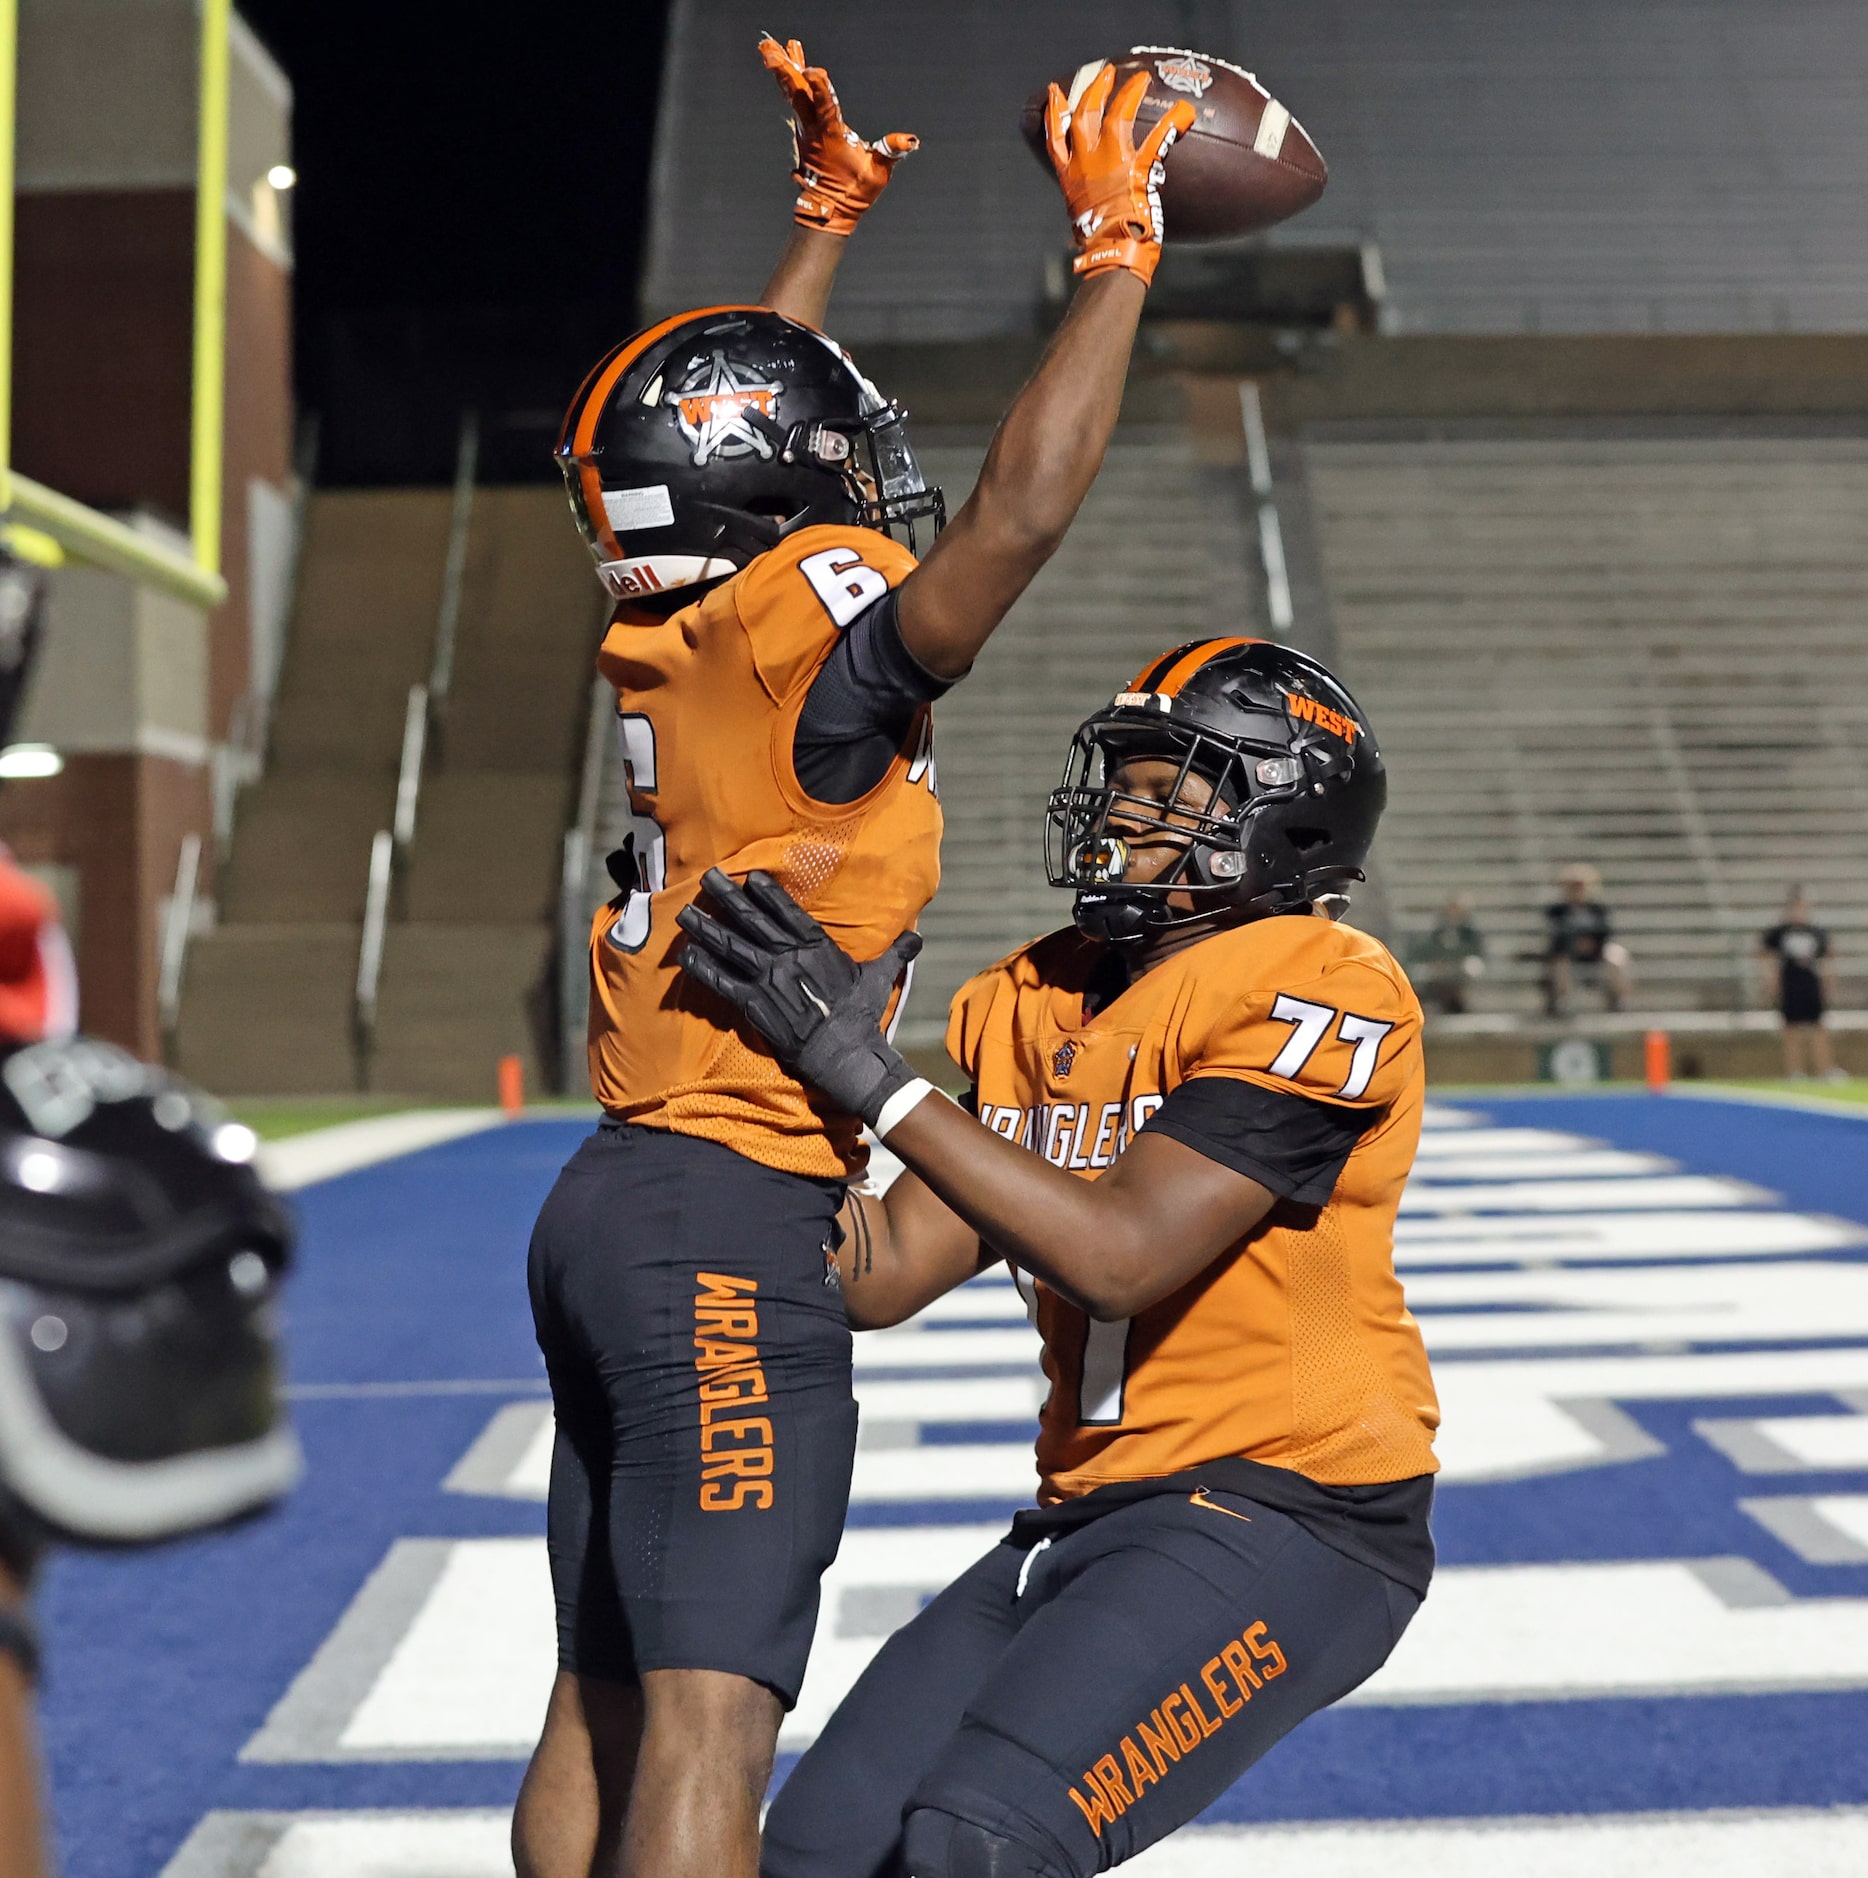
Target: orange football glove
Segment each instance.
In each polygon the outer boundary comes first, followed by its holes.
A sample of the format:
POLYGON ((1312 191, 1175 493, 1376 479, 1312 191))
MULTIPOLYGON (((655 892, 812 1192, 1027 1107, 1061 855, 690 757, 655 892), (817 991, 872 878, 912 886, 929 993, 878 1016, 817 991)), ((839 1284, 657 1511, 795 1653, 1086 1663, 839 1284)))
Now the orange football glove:
POLYGON ((1135 118, 1149 83, 1146 72, 1135 75, 1111 103, 1115 69, 1106 62, 1081 93, 1073 109, 1055 82, 1049 87, 1045 118, 1047 148, 1079 243, 1072 269, 1081 277, 1121 267, 1150 283, 1160 258, 1163 224, 1159 194, 1166 152, 1195 119, 1194 107, 1188 100, 1176 100, 1137 149, 1134 139, 1135 118))
POLYGON ((791 107, 795 181, 801 186, 794 208, 794 220, 801 226, 847 237, 886 187, 896 162, 919 147, 919 138, 907 133, 892 133, 869 144, 856 135, 845 122, 833 84, 825 68, 806 65, 800 41, 782 44, 768 34, 759 41, 759 53, 791 107))

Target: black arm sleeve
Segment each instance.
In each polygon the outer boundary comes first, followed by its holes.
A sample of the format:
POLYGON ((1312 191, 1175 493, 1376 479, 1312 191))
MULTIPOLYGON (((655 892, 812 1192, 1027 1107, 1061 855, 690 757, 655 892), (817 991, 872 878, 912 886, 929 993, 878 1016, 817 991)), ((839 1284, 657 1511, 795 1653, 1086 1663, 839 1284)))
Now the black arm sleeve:
POLYGON ((813 800, 828 803, 850 803, 878 784, 899 752, 920 708, 943 695, 952 684, 926 671, 902 643, 894 589, 851 623, 812 683, 796 727, 792 763, 800 785, 813 800))
POLYGON ((1350 1108, 1264 1088, 1236 1077, 1209 1075, 1185 1082, 1172 1092, 1144 1125, 1263 1185, 1281 1198, 1316 1207, 1327 1203, 1349 1155, 1364 1132, 1381 1117, 1382 1110, 1350 1108))

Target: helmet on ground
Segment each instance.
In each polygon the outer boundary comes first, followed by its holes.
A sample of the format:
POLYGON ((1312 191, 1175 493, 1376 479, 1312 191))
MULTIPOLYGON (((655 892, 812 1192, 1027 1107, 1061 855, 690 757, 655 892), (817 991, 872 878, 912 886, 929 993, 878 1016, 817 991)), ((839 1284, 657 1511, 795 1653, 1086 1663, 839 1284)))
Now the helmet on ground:
POLYGON ((930 541, 945 520, 942 492, 927 487, 903 430, 904 411, 879 394, 840 347, 821 334, 763 307, 720 307, 679 315, 633 336, 596 365, 570 405, 556 451, 577 522, 612 598, 636 598, 732 574, 793 530, 819 523, 906 530, 907 545, 918 550, 917 523, 928 523, 930 541))
POLYGON ((1112 703, 1085 720, 1073 740, 1063 780, 1050 799, 1045 841, 1050 884, 1076 889, 1075 923, 1093 937, 1124 944, 1192 923, 1298 911, 1359 881, 1387 794, 1384 766, 1366 716, 1344 686, 1317 661, 1289 647, 1257 639, 1217 638, 1184 644, 1153 662, 1112 703), (1126 879, 1133 848, 1159 828, 1179 850, 1172 863, 1148 883, 1126 879), (1143 758, 1176 766, 1156 795, 1116 787, 1121 766, 1143 758), (1190 777, 1201 780, 1197 804, 1182 800, 1190 777), (1169 904, 1180 895, 1192 900, 1191 911, 1169 904))
POLYGON ((111 1045, 80 1038, 10 1049, 0 1056, 0 1516, 0 1527, 101 1544, 144 1544, 223 1523, 280 1498, 302 1471, 298 1444, 281 1417, 273 1294, 290 1255, 290 1221, 250 1165, 256 1138, 190 1089, 111 1045))

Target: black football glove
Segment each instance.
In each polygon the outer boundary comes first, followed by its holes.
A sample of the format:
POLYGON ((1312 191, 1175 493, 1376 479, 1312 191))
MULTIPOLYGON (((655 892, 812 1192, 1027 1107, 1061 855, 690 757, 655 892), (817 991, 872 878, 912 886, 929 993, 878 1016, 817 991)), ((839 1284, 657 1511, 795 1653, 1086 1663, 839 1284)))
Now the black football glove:
POLYGON ((716 867, 705 874, 702 885, 720 917, 712 917, 691 903, 676 916, 690 941, 679 954, 680 967, 740 1011, 766 1039, 778 1060, 802 1080, 873 1127, 889 1097, 913 1080, 913 1071, 881 1033, 880 1022, 898 978, 922 948, 919 934, 905 932, 878 958, 862 965, 851 959, 768 873, 750 872, 743 889, 716 867))

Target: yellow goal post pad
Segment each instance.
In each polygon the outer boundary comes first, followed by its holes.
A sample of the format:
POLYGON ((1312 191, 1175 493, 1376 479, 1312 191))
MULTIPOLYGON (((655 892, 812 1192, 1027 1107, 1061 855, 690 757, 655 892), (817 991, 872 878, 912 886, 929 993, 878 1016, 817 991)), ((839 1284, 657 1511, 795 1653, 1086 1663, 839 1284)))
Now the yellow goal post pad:
POLYGON ((228 590, 219 570, 223 467, 230 0, 201 0, 194 307, 190 450, 190 552, 184 553, 120 520, 20 473, 10 466, 18 55, 18 0, 0 0, 0 527, 14 553, 45 565, 67 557, 113 571, 207 609, 222 603, 228 590))

